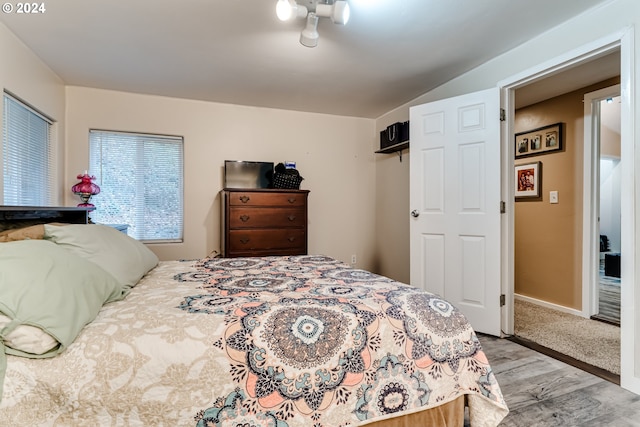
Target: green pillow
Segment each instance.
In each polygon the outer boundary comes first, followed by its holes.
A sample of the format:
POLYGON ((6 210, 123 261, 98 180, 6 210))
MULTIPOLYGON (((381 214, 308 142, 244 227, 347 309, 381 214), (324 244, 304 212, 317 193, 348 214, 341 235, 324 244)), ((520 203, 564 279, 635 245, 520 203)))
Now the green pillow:
POLYGON ((81 224, 58 226, 46 224, 44 238, 50 240, 77 255, 95 263, 111 274, 122 284, 129 287, 134 287, 144 275, 158 264, 158 257, 142 243, 111 227, 98 224, 81 224))
POLYGON ((94 319, 105 303, 121 299, 129 292, 111 275, 95 264, 75 255, 51 242, 44 240, 23 240, 12 242, 0 243, 0 312, 12 319, 0 332, 0 397, 6 368, 6 360, 5 353, 32 358, 51 357, 61 352, 73 342, 83 327, 94 319), (39 328, 50 335, 59 342, 58 346, 43 354, 32 354, 20 348, 5 347, 3 338, 20 325, 30 325, 39 328))

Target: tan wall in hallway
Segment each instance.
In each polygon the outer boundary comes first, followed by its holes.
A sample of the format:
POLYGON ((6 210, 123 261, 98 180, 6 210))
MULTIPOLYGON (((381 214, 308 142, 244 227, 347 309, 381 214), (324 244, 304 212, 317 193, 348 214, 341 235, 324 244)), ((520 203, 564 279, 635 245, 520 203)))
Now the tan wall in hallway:
POLYGON ((583 97, 586 93, 616 84, 620 79, 613 79, 517 110, 515 117, 515 133, 522 132, 560 122, 564 123, 563 151, 515 160, 515 165, 540 161, 542 174, 541 199, 517 201, 515 205, 515 293, 548 302, 581 310, 582 286, 581 270, 582 262, 583 149, 584 120, 583 97), (556 190, 559 195, 559 204, 549 204, 549 192, 556 190))

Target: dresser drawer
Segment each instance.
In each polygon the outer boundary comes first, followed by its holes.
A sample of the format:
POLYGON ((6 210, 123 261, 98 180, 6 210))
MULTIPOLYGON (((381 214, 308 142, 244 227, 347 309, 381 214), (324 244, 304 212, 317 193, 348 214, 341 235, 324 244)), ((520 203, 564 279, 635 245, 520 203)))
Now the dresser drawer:
POLYGON ((307 255, 307 251, 306 248, 299 247, 297 248, 269 249, 270 250, 228 250, 226 257, 232 258, 237 257, 246 257, 269 256, 284 256, 307 255))
POLYGON ((241 207, 231 207, 229 210, 229 226, 231 229, 246 228, 278 228, 282 227, 289 228, 303 228, 306 224, 306 212, 304 208, 273 208, 265 207, 261 208, 241 207))
POLYGON ((281 192, 274 193, 266 192, 238 192, 234 191, 229 193, 229 206, 294 206, 301 207, 306 205, 306 193, 289 192, 291 193, 281 192))
POLYGON ((287 249, 306 250, 306 231, 303 229, 272 229, 258 230, 253 229, 249 230, 229 230, 229 236, 228 249, 230 252, 243 251, 264 251, 276 249, 287 249))

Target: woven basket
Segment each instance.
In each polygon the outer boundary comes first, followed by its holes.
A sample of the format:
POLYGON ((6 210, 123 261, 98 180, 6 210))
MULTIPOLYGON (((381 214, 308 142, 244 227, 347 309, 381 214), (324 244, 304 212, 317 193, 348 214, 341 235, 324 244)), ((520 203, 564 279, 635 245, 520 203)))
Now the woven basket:
POLYGON ((273 179, 273 187, 281 189, 299 189, 301 183, 304 178, 298 175, 281 173, 275 172, 273 179))

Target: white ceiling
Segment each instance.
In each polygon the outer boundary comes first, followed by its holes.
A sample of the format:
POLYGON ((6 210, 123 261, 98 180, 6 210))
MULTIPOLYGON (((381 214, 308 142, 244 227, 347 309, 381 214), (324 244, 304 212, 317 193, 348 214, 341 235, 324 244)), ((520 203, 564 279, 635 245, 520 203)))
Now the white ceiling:
POLYGON ((209 101, 362 117, 376 118, 449 80, 606 0, 349 0, 352 18, 346 26, 336 25, 322 18, 319 27, 320 38, 317 48, 305 48, 297 42, 305 21, 281 23, 275 16, 275 0, 55 0, 44 2, 46 12, 38 14, 1 13, 0 20, 69 85, 82 86, 209 101))

